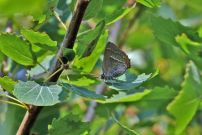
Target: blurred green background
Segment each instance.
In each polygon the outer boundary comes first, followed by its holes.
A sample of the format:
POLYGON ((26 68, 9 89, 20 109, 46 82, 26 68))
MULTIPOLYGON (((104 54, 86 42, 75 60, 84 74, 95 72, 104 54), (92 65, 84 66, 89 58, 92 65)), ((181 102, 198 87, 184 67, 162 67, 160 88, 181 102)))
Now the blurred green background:
MULTIPOLYGON (((150 94, 139 98, 136 97, 129 102, 125 101, 123 102, 119 101, 114 103, 104 104, 99 103, 93 108, 95 112, 93 113, 89 123, 90 134, 95 135, 120 135, 128 134, 122 127, 112 120, 108 111, 113 112, 121 123, 131 129, 133 129, 143 135, 171 135, 175 134, 192 135, 202 135, 202 121, 201 98, 202 89, 201 80, 202 58, 201 54, 202 50, 202 13, 202 0, 195 0, 191 1, 187 0, 150 0, 138 0, 135 7, 130 10, 130 6, 133 0, 91 0, 91 7, 85 16, 79 31, 80 34, 85 31, 89 30, 102 20, 106 20, 104 30, 109 32, 109 40, 114 42, 122 48, 128 55, 131 60, 132 67, 130 71, 138 75, 144 73, 149 74, 158 71, 158 75, 146 81, 137 89, 151 90, 150 94), (124 15, 118 19, 116 14, 124 15)), ((62 41, 65 33, 65 29, 53 14, 52 9, 54 9, 64 23, 68 26, 76 1, 77 0, 11 0, 0 0, 0 29, 1 33, 10 32, 20 35, 22 29, 31 29, 35 31, 45 32, 53 40, 59 45, 62 41)), ((92 108, 95 103, 90 100, 87 100, 71 92, 66 102, 52 106, 45 107, 39 116, 32 130, 33 133, 43 135, 48 134, 48 126, 54 118, 65 116, 68 114, 73 114, 85 121, 87 117, 87 109, 92 108)), ((18 107, 0 102, 0 135, 14 135, 24 115, 25 110, 18 107)), ((0 52, 0 64, 1 74, 10 76, 14 79, 19 80, 26 80, 25 72, 28 68, 18 64, 10 59, 0 52)), ((100 87, 104 87, 102 82, 88 76, 69 74, 70 79, 69 83, 79 86, 83 86, 94 91, 100 87)), ((97 75, 101 75, 101 65, 102 61, 100 58, 96 63, 91 73, 97 75)), ((105 86, 103 93, 109 97, 118 92, 105 86)), ((54 54, 44 51, 38 61, 48 61, 46 57, 54 54)), ((76 42, 76 46, 79 46, 80 51, 85 50, 81 46, 82 38, 76 42)), ((76 124, 72 127, 76 130, 81 127, 76 124)), ((80 66, 78 61, 73 64, 77 68, 80 66)), ((66 72, 60 79, 66 80, 66 72)))

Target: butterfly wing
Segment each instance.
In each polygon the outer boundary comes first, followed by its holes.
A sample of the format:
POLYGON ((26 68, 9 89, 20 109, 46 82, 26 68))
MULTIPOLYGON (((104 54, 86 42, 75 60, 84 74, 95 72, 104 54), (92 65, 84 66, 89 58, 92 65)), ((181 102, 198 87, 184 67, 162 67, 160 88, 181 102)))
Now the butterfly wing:
POLYGON ((113 43, 109 42, 108 43, 105 50, 104 55, 103 66, 102 64, 103 73, 104 77, 102 78, 110 78, 117 77, 123 74, 130 66, 130 60, 126 54, 115 45, 113 43))

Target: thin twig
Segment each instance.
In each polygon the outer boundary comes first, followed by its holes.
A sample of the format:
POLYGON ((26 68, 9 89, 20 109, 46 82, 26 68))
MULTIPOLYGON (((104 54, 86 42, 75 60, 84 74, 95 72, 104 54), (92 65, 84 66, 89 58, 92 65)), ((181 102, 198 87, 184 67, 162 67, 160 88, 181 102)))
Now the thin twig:
MULTIPOLYGON (((69 61, 63 57, 63 52, 62 52, 64 48, 73 48, 80 25, 86 9, 88 5, 89 1, 87 0, 78 0, 78 4, 77 5, 76 10, 73 14, 73 16, 71 20, 69 28, 64 38, 62 45, 59 50, 57 56, 60 56, 56 58, 60 58, 63 62, 63 63, 67 63, 69 61)), ((27 111, 19 128, 17 132, 17 135, 28 135, 35 121, 43 107, 31 106, 30 107, 29 111, 27 111)), ((53 70, 51 70, 50 74, 52 74, 57 71, 60 67, 61 65, 61 61, 60 63, 58 59, 57 60, 54 66, 53 70)), ((56 74, 52 77, 51 77, 49 81, 52 82, 56 82, 62 72, 62 70, 56 74)))
POLYGON ((65 30, 67 30, 67 27, 66 26, 61 19, 56 11, 53 9, 53 13, 55 16, 57 20, 58 20, 65 30))

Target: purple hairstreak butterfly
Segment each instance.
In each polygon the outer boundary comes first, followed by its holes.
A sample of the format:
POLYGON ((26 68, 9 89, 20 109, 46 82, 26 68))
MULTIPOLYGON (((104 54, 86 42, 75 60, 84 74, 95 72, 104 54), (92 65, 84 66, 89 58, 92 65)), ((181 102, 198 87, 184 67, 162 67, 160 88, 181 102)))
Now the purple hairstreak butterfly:
POLYGON ((103 62, 102 66, 103 74, 101 75, 101 79, 107 80, 111 80, 115 78, 120 76, 125 73, 128 68, 130 68, 130 60, 126 54, 126 53, 119 49, 114 43, 110 42, 108 42, 106 47, 105 49, 103 62))

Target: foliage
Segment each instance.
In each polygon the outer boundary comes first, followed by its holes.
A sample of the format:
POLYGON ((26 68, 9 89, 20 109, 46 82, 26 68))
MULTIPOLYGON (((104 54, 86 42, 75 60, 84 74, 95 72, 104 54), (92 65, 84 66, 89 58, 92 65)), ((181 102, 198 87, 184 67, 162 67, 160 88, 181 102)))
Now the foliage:
POLYGON ((128 134, 132 135, 143 134, 183 134, 187 135, 198 134, 202 134, 201 123, 201 106, 202 84, 201 80, 202 58, 202 53, 201 0, 190 1, 186 0, 181 0, 177 1, 173 0, 135 0, 130 0, 126 1, 122 0, 90 0, 78 32, 73 48, 61 48, 68 27, 77 4, 77 0, 14 0, 10 1, 6 0, 1 0, 0 5, 0 105, 0 129, 1 133, 6 135, 15 134, 25 114, 25 109, 29 110, 29 105, 39 106, 43 106, 43 110, 38 117, 31 131, 34 134, 67 135, 85 135, 90 134, 95 135, 128 134), (107 80, 101 80, 103 53, 108 41, 113 42, 130 57, 131 67, 122 76, 107 80), (47 81, 56 74, 51 74, 57 59, 60 63, 64 58, 68 63, 61 63, 62 67, 56 67, 61 74, 56 82, 47 81), (61 50, 63 57, 59 59, 58 54, 61 50), (114 114, 112 117, 108 114, 114 114))

